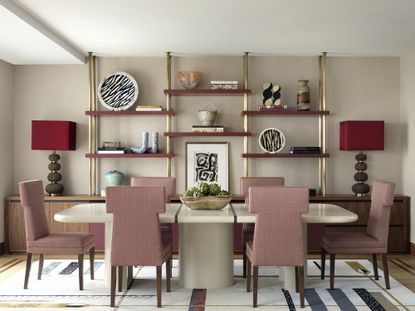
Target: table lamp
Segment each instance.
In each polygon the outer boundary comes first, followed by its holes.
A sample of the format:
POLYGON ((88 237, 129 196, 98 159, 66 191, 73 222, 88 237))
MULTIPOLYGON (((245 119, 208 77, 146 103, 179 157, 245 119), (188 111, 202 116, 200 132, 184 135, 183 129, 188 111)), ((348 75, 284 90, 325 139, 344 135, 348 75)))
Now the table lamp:
POLYGON ((50 196, 57 196, 61 195, 64 189, 63 185, 58 182, 62 179, 62 175, 58 172, 62 166, 58 162, 60 157, 56 152, 56 150, 76 150, 76 123, 71 121, 61 121, 39 120, 32 120, 32 150, 50 150, 54 152, 48 156, 50 161, 48 167, 50 171, 48 175, 48 179, 50 182, 45 189, 50 196))
POLYGON ((369 185, 365 183, 368 179, 368 175, 364 172, 367 168, 365 161, 368 157, 361 151, 371 150, 384 150, 384 121, 367 121, 364 120, 360 121, 344 121, 340 122, 340 150, 360 151, 355 157, 357 161, 355 168, 357 171, 354 176, 356 182, 352 187, 352 191, 358 196, 363 196, 369 193, 370 189, 369 185))

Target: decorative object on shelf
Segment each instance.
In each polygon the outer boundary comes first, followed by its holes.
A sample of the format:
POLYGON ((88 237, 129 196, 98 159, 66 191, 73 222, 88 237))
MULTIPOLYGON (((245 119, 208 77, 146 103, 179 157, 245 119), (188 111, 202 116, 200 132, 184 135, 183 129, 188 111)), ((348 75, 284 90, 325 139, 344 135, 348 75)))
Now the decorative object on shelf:
POLYGON ((100 147, 98 147, 97 152, 99 154, 122 154, 127 153, 127 149, 123 147, 121 147, 121 142, 118 141, 114 142, 110 142, 106 141, 108 142, 102 142, 102 146, 100 147))
POLYGON ((356 182, 352 187, 352 191, 358 196, 364 196, 369 193, 370 189, 369 185, 365 183, 368 179, 368 176, 365 172, 367 168, 366 162, 367 156, 361 151, 370 150, 384 150, 384 121, 372 121, 361 120, 359 121, 344 121, 340 122, 340 150, 347 150, 360 151, 355 157, 356 161, 355 168, 357 171, 354 176, 356 182))
POLYGON ((177 75, 182 86, 186 89, 195 89, 198 85, 203 77, 203 73, 198 71, 179 71, 177 75))
POLYGON ((218 183, 222 189, 229 189, 229 184, 228 177, 229 173, 228 154, 228 142, 212 143, 198 143, 188 142, 186 145, 186 189, 202 182, 213 183, 218 183))
POLYGON ((272 99, 273 107, 276 109, 282 109, 281 96, 281 86, 279 85, 273 85, 272 90, 272 99))
POLYGON ((321 148, 317 146, 306 147, 302 146, 292 146, 294 147, 290 147, 290 153, 293 154, 320 154, 321 152, 321 148))
POLYGON ((209 103, 209 104, 205 106, 205 110, 199 110, 197 111, 197 115, 202 126, 213 126, 215 120, 217 115, 217 111, 213 103, 209 103), (207 110, 207 106, 210 104, 213 110, 207 110))
POLYGON ((224 127, 222 126, 207 126, 199 125, 196 125, 192 126, 192 132, 210 133, 223 133, 224 131, 224 127))
POLYGON ((131 148, 132 152, 137 153, 145 153, 148 151, 149 147, 149 132, 143 132, 142 135, 142 142, 141 147, 135 147, 131 148))
POLYGON ((238 81, 230 80, 214 80, 210 81, 210 88, 214 90, 218 89, 237 90, 239 89, 239 83, 238 81))
POLYGON ((158 132, 152 132, 151 135, 151 144, 150 153, 158 153, 159 149, 158 134, 158 132))
POLYGON ((109 170, 105 175, 106 186, 108 187, 121 186, 123 182, 124 176, 125 175, 121 172, 117 170, 109 170))
POLYGON ((309 80, 302 79, 304 80, 298 80, 299 86, 298 84, 297 93, 297 110, 300 111, 306 111, 310 110, 310 89, 308 85, 309 80))
POLYGON ((285 137, 283 133, 279 129, 273 128, 269 128, 262 131, 259 136, 259 145, 264 152, 269 153, 277 153, 283 149, 285 145, 285 137))
POLYGON ((98 87, 98 97, 101 104, 106 108, 110 110, 120 111, 121 110, 126 110, 132 106, 136 102, 139 92, 138 86, 136 80, 129 74, 125 72, 115 72, 105 77, 100 83, 98 87))
POLYGON ((76 123, 71 121, 61 121, 39 120, 32 120, 32 150, 53 150, 53 153, 49 155, 50 164, 48 166, 50 172, 47 179, 51 182, 46 187, 46 192, 51 196, 60 196, 63 192, 64 186, 58 182, 62 179, 62 175, 58 172, 62 166, 58 162, 60 157, 56 152, 56 150, 76 150, 76 123))
POLYGON ((272 83, 270 82, 265 82, 262 87, 263 89, 263 98, 262 103, 263 107, 269 109, 273 108, 272 87, 272 83))
POLYGON ((102 148, 110 149, 114 149, 121 148, 121 142, 119 141, 103 141, 101 145, 102 145, 102 148))
POLYGON ((220 185, 216 183, 210 183, 202 182, 188 189, 180 198, 183 204, 194 210, 219 210, 224 208, 232 199, 228 191, 222 190, 220 185))

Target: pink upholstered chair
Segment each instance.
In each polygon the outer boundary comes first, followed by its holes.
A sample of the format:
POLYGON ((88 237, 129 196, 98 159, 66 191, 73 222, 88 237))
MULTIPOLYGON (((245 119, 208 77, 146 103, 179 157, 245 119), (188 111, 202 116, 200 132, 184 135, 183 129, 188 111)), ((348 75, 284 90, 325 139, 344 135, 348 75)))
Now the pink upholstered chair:
MULTIPOLYGON (((244 197, 246 205, 249 202, 249 187, 256 186, 284 186, 284 182, 285 182, 283 177, 241 177, 240 182, 240 193, 242 197, 244 197)), ((255 225, 250 223, 244 223, 242 229, 242 234, 243 256, 243 277, 246 278, 246 244, 248 241, 252 241, 254 232, 255 225)))
POLYGON ((94 279, 94 256, 95 244, 93 235, 85 233, 50 233, 48 227, 44 205, 44 195, 42 180, 35 180, 31 181, 19 182, 19 188, 24 214, 24 218, 26 234, 27 259, 24 286, 27 290, 33 254, 39 254, 39 262, 38 279, 41 280, 44 259, 44 255, 65 255, 74 254, 78 255, 79 275, 79 289, 83 291, 83 267, 84 253, 89 251, 90 263, 90 271, 91 279, 94 279))
POLYGON ((113 213, 113 231, 111 257, 111 306, 114 307, 115 303, 116 271, 116 267, 129 266, 156 266, 157 278, 157 306, 161 308, 161 296, 162 264, 166 261, 166 283, 167 291, 170 292, 172 246, 171 242, 162 240, 158 214, 165 211, 165 192, 164 187, 107 187, 107 211, 113 213))
POLYGON ((321 279, 324 279, 325 269, 325 257, 327 252, 330 256, 330 288, 334 289, 335 257, 335 253, 348 254, 372 254, 373 266, 375 278, 378 281, 377 254, 381 254, 382 256, 384 275, 386 288, 390 289, 388 266, 387 260, 388 238, 388 233, 390 218, 390 211, 393 204, 394 192, 395 184, 390 182, 382 181, 373 181, 371 197, 371 205, 368 224, 366 232, 350 233, 351 232, 327 233, 323 236, 321 244, 321 279))
POLYGON ((296 266, 296 288, 300 293, 301 307, 304 307, 304 265, 305 257, 304 253, 303 226, 301 218, 301 214, 308 211, 309 199, 308 188, 292 187, 250 187, 249 192, 249 211, 256 214, 256 222, 254 233, 253 241, 248 241, 246 246, 247 264, 247 291, 250 291, 251 267, 253 265, 253 306, 257 308, 258 282, 258 266, 296 266))

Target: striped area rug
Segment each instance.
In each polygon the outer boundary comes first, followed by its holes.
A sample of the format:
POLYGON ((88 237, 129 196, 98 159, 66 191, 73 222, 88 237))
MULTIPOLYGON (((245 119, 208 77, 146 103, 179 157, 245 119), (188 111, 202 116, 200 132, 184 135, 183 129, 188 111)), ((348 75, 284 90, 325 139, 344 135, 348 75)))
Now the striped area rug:
MULTIPOLYGON (((106 288, 103 280, 104 266, 102 261, 95 261, 96 280, 89 280, 89 264, 85 261, 84 291, 78 291, 78 265, 76 261, 60 260, 45 260, 42 280, 37 280, 37 262, 33 263, 28 290, 23 290, 24 262, 11 261, 0 267, 0 310, 14 308, 28 309, 37 308, 58 309, 72 307, 87 310, 112 310, 109 306, 109 289, 106 288), (6 272, 21 265, 21 270, 4 278, 6 272)), ((371 263, 366 260, 336 260, 336 290, 328 290, 328 279, 320 280, 320 266, 319 261, 308 260, 308 281, 305 292, 306 308, 301 310, 323 311, 328 310, 372 310, 376 311, 415 310, 415 294, 391 277, 391 290, 385 290, 381 270, 379 281, 374 280, 371 263)), ((235 283, 232 287, 221 289, 182 289, 178 283, 178 261, 173 262, 172 292, 168 293, 163 290, 162 296, 163 310, 190 310, 194 311, 233 310, 252 310, 252 293, 246 293, 246 280, 242 278, 242 262, 235 259, 235 283)), ((260 268, 258 310, 300 310, 298 293, 282 289, 283 282, 278 279, 279 268, 260 268)), ((117 293, 116 302, 119 310, 156 310, 155 281, 155 268, 149 267, 134 268, 135 281, 129 291, 117 293)), ((396 259, 391 259, 409 271, 415 272, 414 268, 396 259)), ((326 275, 329 271, 328 261, 326 267, 326 275)))

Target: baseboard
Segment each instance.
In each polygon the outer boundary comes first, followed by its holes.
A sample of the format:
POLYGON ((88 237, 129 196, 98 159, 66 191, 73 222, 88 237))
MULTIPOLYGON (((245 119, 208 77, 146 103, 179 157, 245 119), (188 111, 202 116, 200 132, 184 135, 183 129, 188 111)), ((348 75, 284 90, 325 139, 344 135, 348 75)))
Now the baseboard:
POLYGON ((0 244, 0 255, 6 254, 5 253, 5 244, 6 243, 2 242, 0 244))
POLYGON ((414 243, 410 243, 410 254, 414 256, 415 256, 415 244, 414 243))

